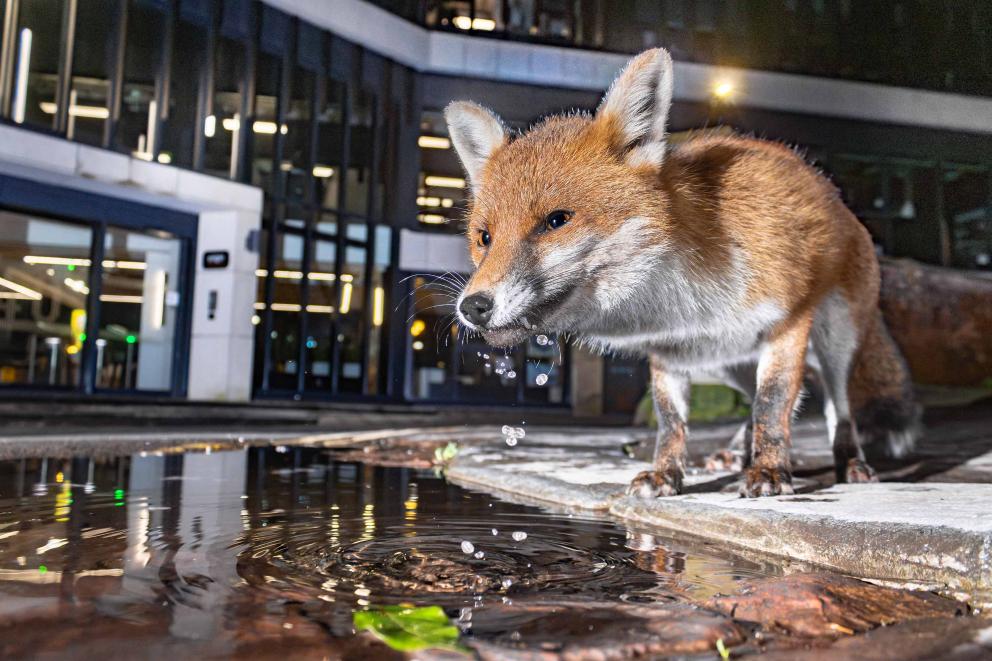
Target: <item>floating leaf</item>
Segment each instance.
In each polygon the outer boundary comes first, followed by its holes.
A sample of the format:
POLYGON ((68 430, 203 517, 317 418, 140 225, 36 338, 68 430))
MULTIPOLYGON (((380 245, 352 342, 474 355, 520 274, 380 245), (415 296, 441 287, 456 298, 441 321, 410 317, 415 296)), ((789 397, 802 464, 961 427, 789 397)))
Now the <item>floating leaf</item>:
POLYGON ((442 648, 457 651, 466 651, 457 644, 460 633, 439 606, 416 607, 401 606, 386 606, 370 610, 356 611, 353 615, 353 624, 358 631, 367 630, 395 650, 406 652, 432 648, 442 648))

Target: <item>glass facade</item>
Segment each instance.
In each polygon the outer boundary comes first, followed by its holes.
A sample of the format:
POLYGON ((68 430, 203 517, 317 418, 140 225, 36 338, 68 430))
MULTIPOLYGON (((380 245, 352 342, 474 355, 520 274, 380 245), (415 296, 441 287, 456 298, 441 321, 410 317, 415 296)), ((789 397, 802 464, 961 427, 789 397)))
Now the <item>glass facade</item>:
MULTIPOLYGON (((460 232, 469 197, 464 176, 440 113, 447 100, 423 94, 427 77, 255 0, 0 0, 0 122, 257 186, 266 193, 252 319, 255 329, 254 393, 261 397, 363 398, 551 404, 568 403, 568 351, 556 344, 530 344, 499 356, 460 336, 451 318, 450 283, 399 269, 400 228, 443 234, 460 232)), ((460 0, 377 3, 409 19, 452 32, 628 52, 663 43, 682 60, 919 86, 966 93, 989 94, 988 7, 956 1, 928 13, 916 2, 849 3, 842 0, 762 2, 651 2, 460 0), (839 35, 855 34, 872 49, 839 48, 839 35), (951 59, 933 45, 951 33, 957 54, 951 59)), ((5 243, 5 278, 42 297, 24 299, 22 290, 0 287, 6 316, 17 321, 3 341, 1 382, 72 387, 83 378, 83 352, 93 366, 94 389, 167 391, 176 386, 175 370, 164 370, 184 330, 167 298, 183 269, 183 238, 161 229, 110 224, 64 233, 80 239, 81 256, 57 244, 34 246, 25 238, 5 243), (49 264, 40 274, 63 283, 57 296, 19 279, 29 253, 86 261, 98 243, 103 254, 92 273, 83 263, 49 264), (88 312, 94 344, 84 352, 73 341, 73 310, 88 312), (103 290, 97 301, 67 280, 103 290), (121 263, 143 263, 145 270, 121 268, 121 263)), ((992 269, 992 163, 977 157, 944 161, 827 149, 819 144, 813 154, 887 254, 963 268, 992 269)), ((533 119, 522 102, 519 116, 503 113, 512 127, 526 127, 533 119)), ((633 396, 616 388, 617 408, 626 408, 633 396)), ((3 224, 18 227, 14 212, 5 212, 3 224)), ((700 125, 736 118, 711 117, 700 125)))
POLYGON ((376 0, 375 4, 428 27, 489 37, 630 53, 664 44, 679 60, 727 66, 844 78, 968 94, 991 95, 992 87, 992 4, 967 0, 936 3, 925 0, 702 0, 425 0, 419 3, 376 0))

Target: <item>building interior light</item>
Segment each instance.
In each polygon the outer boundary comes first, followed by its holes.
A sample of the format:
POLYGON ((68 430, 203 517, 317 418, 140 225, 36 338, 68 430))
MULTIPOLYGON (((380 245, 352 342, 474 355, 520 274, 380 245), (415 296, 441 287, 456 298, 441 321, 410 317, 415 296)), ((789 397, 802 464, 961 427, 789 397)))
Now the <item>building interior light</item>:
POLYGON ((102 294, 100 297, 100 302, 131 304, 141 304, 143 301, 143 297, 139 295, 102 294))
POLYGON ((448 223, 447 217, 439 214, 418 214, 418 220, 422 223, 436 225, 448 223))
POLYGON ((171 164, 172 160, 171 154, 167 152, 162 152, 157 157, 157 161, 162 164, 171 164))
MULTIPOLYGON (((72 258, 52 256, 27 255, 22 258, 23 262, 30 265, 48 265, 74 267, 90 267, 91 261, 85 258, 72 258)), ((145 262, 122 260, 112 260, 108 259, 101 262, 103 268, 112 268, 134 270, 145 270, 147 266, 145 262)))
POLYGON ((372 320, 373 326, 378 327, 382 326, 384 318, 384 291, 383 287, 375 287, 373 291, 373 311, 372 320))
POLYGON ((0 300, 37 300, 25 294, 17 292, 0 292, 0 300))
POLYGON ((426 327, 426 322, 422 319, 417 318, 413 321, 410 328, 410 332, 411 336, 416 337, 420 335, 425 331, 426 327))
POLYGON ((461 188, 465 188, 466 184, 465 180, 462 178, 433 175, 429 175, 425 177, 425 185, 433 187, 461 188))
POLYGON ((333 176, 334 172, 333 168, 327 166, 319 165, 315 165, 312 170, 313 176, 319 178, 329 178, 333 176))
POLYGON ((495 20, 486 18, 477 18, 473 19, 468 16, 457 16, 452 21, 455 26, 460 29, 465 30, 473 29, 479 31, 491 31, 495 30, 496 26, 495 20))
POLYGON ((209 138, 213 138, 216 133, 216 115, 208 115, 204 120, 204 133, 205 137, 209 138))
POLYGON ((26 297, 31 300, 40 300, 43 298, 42 294, 25 286, 2 277, 0 277, 0 286, 2 286, 26 297))
POLYGON ((299 312, 302 310, 302 306, 300 304, 282 303, 273 303, 271 307, 273 311, 292 312, 299 312))
POLYGON ((412 343, 412 346, 413 350, 418 351, 422 350, 424 348, 424 344, 421 340, 417 340, 412 343))
MULTIPOLYGON (((69 115, 83 118, 103 120, 109 118, 109 111, 106 107, 78 105, 71 105, 68 112, 69 115)), ((57 108, 55 102, 40 102, 39 106, 43 113, 54 115, 57 108)))
POLYGON ((437 197, 425 196, 420 196, 416 198, 416 202, 418 206, 427 207, 441 207, 441 198, 437 197))
POLYGON ((66 277, 63 281, 68 288, 76 292, 84 295, 89 293, 89 290, 84 281, 66 277))
POLYGON ((451 143, 449 138, 441 136, 435 136, 421 135, 418 139, 418 146, 422 148, 437 149, 450 149, 451 143))
POLYGON ((715 82, 712 89, 712 93, 714 97, 720 100, 728 100, 734 95, 735 88, 732 82, 725 80, 715 82))
POLYGON ((333 306, 324 305, 308 304, 306 307, 307 312, 311 313, 326 314, 332 314, 334 310, 333 306))
POLYGON ((262 321, 259 315, 256 314, 251 316, 251 324, 255 326, 260 325, 258 324, 262 321))
POLYGON ((12 118, 14 122, 20 124, 24 122, 26 111, 28 78, 30 74, 30 67, 33 33, 29 28, 23 28, 20 33, 20 41, 18 53, 18 65, 15 79, 12 118))
POLYGON ((340 309, 341 314, 347 314, 350 312, 353 290, 353 284, 350 282, 346 282, 342 287, 340 309))

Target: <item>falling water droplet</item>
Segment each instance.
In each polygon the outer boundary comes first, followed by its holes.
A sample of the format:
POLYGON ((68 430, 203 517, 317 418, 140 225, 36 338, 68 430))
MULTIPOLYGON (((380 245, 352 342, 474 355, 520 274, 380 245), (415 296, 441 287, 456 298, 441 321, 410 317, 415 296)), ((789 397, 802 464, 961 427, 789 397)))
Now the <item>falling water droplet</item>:
POLYGON ((546 346, 548 344, 549 340, 547 336, 542 334, 536 337, 536 341, 538 345, 542 346, 546 346))
POLYGON ((463 553, 468 554, 473 554, 475 547, 471 542, 466 540, 461 542, 461 549, 463 553))
POLYGON ((546 384, 548 380, 548 375, 543 373, 536 375, 535 381, 537 385, 542 386, 546 384))
POLYGON ((506 373, 507 378, 512 379, 516 378, 516 373, 514 370, 510 370, 510 371, 506 373))
POLYGON ((519 542, 527 539, 527 533, 522 531, 514 531, 511 536, 513 540, 519 542))

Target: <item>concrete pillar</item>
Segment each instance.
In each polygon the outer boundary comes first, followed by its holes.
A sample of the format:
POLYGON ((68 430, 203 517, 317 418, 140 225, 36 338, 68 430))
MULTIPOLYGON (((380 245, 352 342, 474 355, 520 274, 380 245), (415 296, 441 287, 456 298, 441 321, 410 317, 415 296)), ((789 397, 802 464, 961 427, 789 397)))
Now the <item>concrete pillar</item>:
POLYGON ((254 348, 254 327, 251 322, 256 293, 256 270, 258 266, 258 253, 247 250, 247 243, 250 232, 259 228, 261 220, 257 212, 237 210, 203 211, 199 216, 193 318, 190 348, 188 395, 190 399, 209 400, 248 401, 251 395, 254 348), (227 250, 230 264, 223 268, 204 268, 203 253, 227 250))

